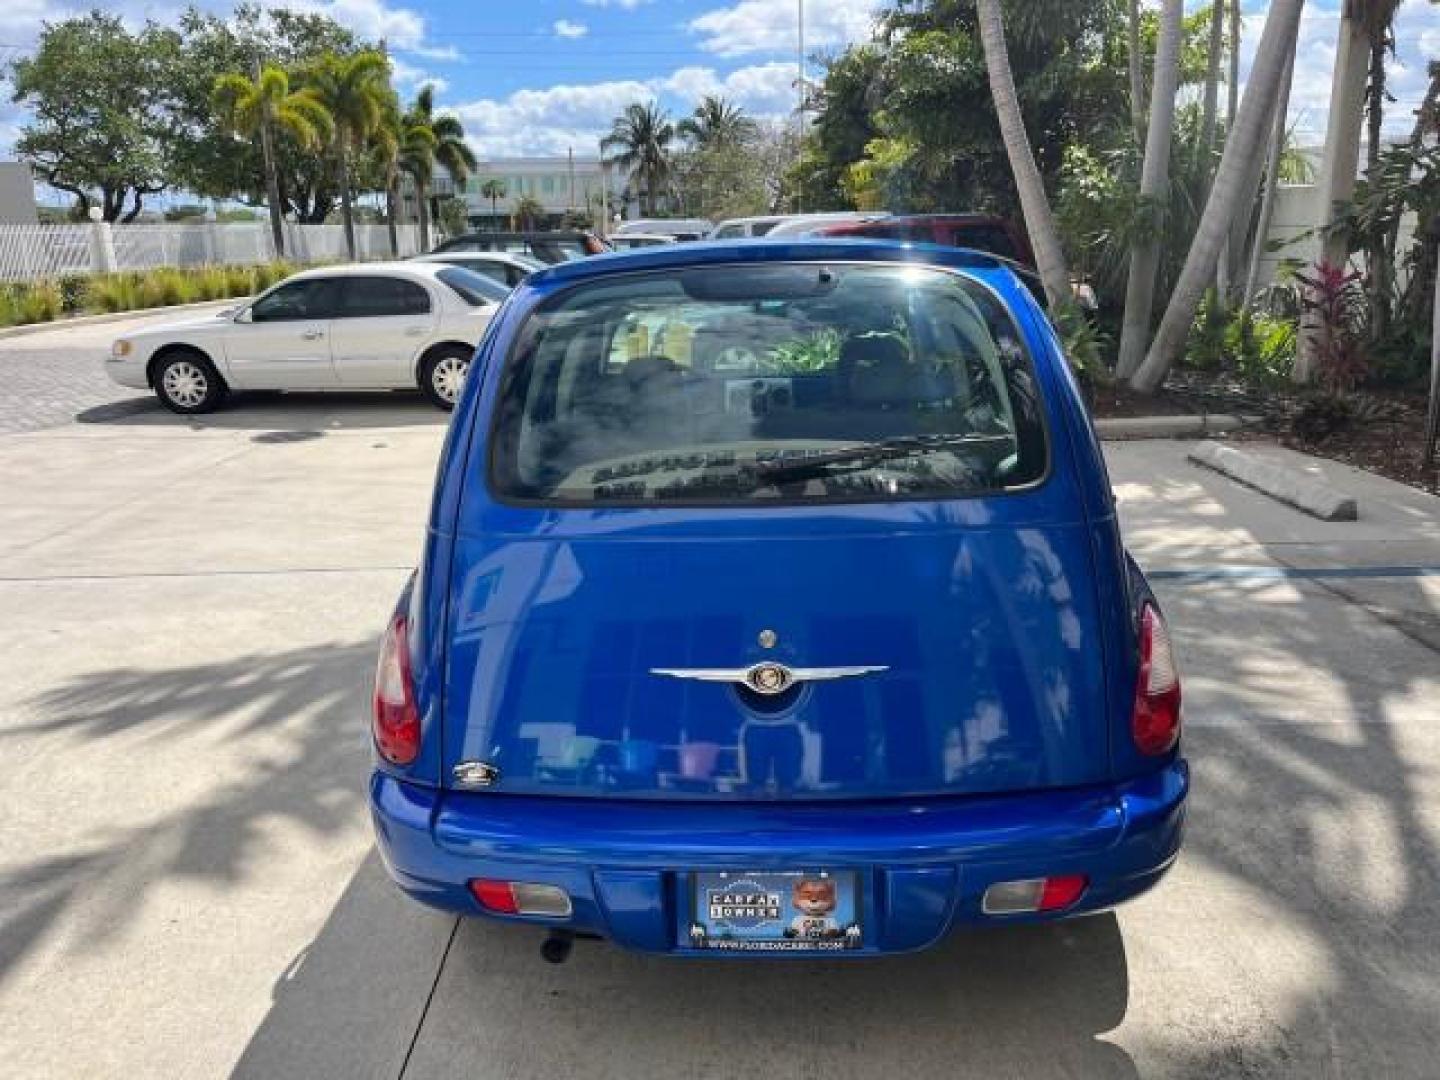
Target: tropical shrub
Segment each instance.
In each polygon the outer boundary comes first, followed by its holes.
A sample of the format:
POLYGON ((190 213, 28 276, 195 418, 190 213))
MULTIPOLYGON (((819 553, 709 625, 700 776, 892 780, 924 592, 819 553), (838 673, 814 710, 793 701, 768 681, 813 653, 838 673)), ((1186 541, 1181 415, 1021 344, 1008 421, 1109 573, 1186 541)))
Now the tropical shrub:
POLYGON ((1360 331, 1364 321, 1366 302, 1360 283, 1362 275, 1322 260, 1309 273, 1297 273, 1296 278, 1303 287, 1301 294, 1302 325, 1315 332, 1311 335, 1312 362, 1317 382, 1332 392, 1354 389, 1369 373, 1370 366, 1361 344, 1360 331))

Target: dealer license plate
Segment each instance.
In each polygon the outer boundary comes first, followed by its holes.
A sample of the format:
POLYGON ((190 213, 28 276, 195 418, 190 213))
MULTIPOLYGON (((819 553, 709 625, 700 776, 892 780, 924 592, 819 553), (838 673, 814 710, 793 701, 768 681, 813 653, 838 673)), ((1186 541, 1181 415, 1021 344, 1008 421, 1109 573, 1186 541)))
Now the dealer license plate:
POLYGON ((735 871, 696 872, 692 876, 692 916, 687 927, 688 943, 691 948, 736 951, 843 951, 861 948, 864 944, 859 873, 855 871, 814 871, 749 872, 735 871))

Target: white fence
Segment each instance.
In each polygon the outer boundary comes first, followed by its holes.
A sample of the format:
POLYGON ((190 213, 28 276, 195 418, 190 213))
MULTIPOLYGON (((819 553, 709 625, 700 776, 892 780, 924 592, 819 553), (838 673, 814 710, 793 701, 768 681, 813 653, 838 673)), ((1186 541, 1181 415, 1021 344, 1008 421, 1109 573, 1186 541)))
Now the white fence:
MULTIPOLYGON (((137 270, 164 266, 247 265, 276 259, 268 220, 222 223, 112 224, 104 223, 0 224, 0 281, 22 281, 109 270, 137 270)), ((343 227, 340 223, 302 224, 284 224, 285 258, 299 263, 346 260, 347 256, 343 227)), ((387 225, 356 222, 355 229, 357 259, 383 259, 393 257, 387 225)), ((415 224, 397 226, 400 257, 418 253, 418 234, 415 224)))

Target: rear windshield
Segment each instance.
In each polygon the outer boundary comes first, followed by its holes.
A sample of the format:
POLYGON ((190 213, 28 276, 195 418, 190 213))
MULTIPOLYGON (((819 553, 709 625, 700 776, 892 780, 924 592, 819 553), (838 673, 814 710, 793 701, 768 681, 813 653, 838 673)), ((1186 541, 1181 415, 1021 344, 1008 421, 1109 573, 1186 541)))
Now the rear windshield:
POLYGON ((437 272, 436 277, 468 304, 476 307, 503 302, 508 297, 510 290, 492 279, 466 267, 456 265, 447 267, 437 272))
POLYGON ((1010 312, 986 287, 959 274, 924 266, 826 266, 811 264, 716 267, 620 276, 573 288, 546 302, 524 325, 502 380, 492 438, 491 485, 501 498, 583 505, 843 501, 962 496, 1030 485, 1045 472, 1046 442, 1033 372, 1010 312))

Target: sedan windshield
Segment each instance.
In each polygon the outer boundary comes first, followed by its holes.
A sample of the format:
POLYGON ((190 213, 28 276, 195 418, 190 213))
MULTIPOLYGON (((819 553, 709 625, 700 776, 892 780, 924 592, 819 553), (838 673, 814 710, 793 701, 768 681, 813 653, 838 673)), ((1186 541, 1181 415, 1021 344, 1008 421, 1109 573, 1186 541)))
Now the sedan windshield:
POLYGON ((569 290, 543 305, 523 328, 502 383, 494 434, 492 482, 502 497, 581 504, 657 504, 952 497, 1033 484, 1045 471, 1045 438, 1032 369, 1011 314, 989 289, 960 274, 923 266, 794 266, 711 267, 616 277, 569 290))

